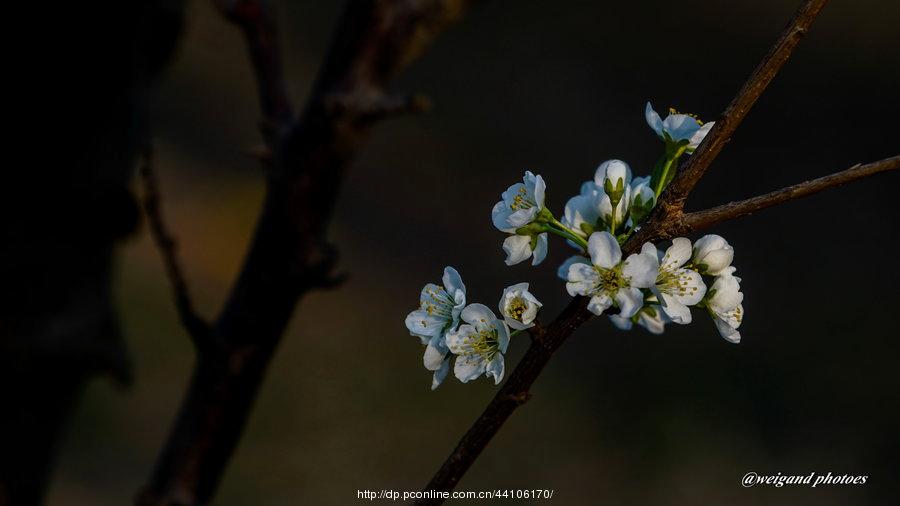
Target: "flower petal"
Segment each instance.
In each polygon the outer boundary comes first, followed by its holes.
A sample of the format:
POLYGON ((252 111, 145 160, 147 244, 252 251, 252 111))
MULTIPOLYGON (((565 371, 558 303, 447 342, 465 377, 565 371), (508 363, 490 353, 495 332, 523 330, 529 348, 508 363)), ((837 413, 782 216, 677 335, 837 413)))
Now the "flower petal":
POLYGON ((655 285, 659 270, 659 265, 657 256, 648 251, 637 254, 631 254, 625 261, 622 270, 623 277, 630 280, 630 286, 640 288, 648 288, 655 285))
POLYGON ((448 293, 452 295, 455 295, 456 290, 460 290, 465 294, 466 289, 460 275, 455 268, 448 266, 444 269, 442 280, 443 285, 448 293))
POLYGON ((568 271, 566 288, 568 293, 572 296, 581 295, 586 296, 592 294, 596 289, 599 279, 599 275, 596 269, 592 265, 581 263, 573 263, 570 267, 568 271))
POLYGON ((598 293, 591 298, 588 304, 587 309, 594 314, 598 316, 602 315, 604 311, 612 305, 613 301, 609 295, 605 293, 598 293))
POLYGON ((647 123, 654 132, 661 138, 663 138, 662 120, 658 113, 654 110, 650 102, 648 101, 645 107, 645 118, 647 123))
POLYGON ((689 153, 695 150, 713 127, 715 122, 707 122, 697 130, 690 139, 686 149, 689 153))
POLYGON ((610 269, 617 265, 621 260, 622 254, 621 249, 616 239, 609 233, 605 231, 601 232, 596 232, 591 235, 588 241, 588 250, 593 264, 606 269, 610 269))
POLYGON ((502 232, 513 233, 516 229, 510 225, 508 219, 512 212, 508 204, 504 201, 500 201, 495 204, 491 211, 492 221, 495 227, 502 232))
POLYGON ((505 370, 505 364, 503 354, 498 354, 487 364, 485 374, 489 377, 494 377, 495 385, 499 385, 504 376, 505 370))
POLYGON ((487 326, 495 323, 497 319, 496 315, 485 305, 478 303, 474 303, 467 306, 462 312, 461 317, 465 322, 475 326, 475 328, 480 330, 487 326))
POLYGON ((532 256, 531 243, 530 237, 525 235, 509 235, 504 241, 502 247, 507 256, 505 260, 506 265, 511 266, 519 263, 527 259, 532 256))
POLYGON ((423 355, 423 363, 426 369, 432 371, 438 370, 449 351, 443 336, 435 336, 430 341, 427 346, 423 355))
POLYGON ((446 319, 430 314, 425 310, 420 309, 410 312, 407 316, 405 320, 406 327, 412 335, 417 336, 422 340, 423 344, 427 344, 431 338, 441 334, 447 323, 446 319))
POLYGON ((465 355, 456 357, 454 368, 454 374, 461 382, 466 383, 481 376, 485 372, 486 364, 484 360, 478 355, 465 355))
POLYGON ((618 315, 610 315, 609 318, 612 324, 618 329, 627 331, 633 329, 633 323, 631 319, 622 317, 618 315))
POLYGON ((620 309, 619 317, 629 318, 636 314, 641 308, 643 305, 643 295, 639 289, 634 287, 628 287, 624 288, 620 288, 615 295, 615 300, 620 309))
POLYGON ((672 271, 682 266, 691 258, 692 252, 692 245, 689 239, 683 237, 679 237, 672 240, 672 245, 666 251, 660 263, 660 268, 672 271))
POLYGON ((444 380, 449 372, 450 364, 450 360, 448 359, 443 361, 438 369, 434 371, 432 382, 431 390, 435 390, 444 380))
MULTIPOLYGON (((532 265, 535 266, 541 263, 546 258, 548 251, 548 233, 545 232, 537 235, 537 239, 535 244, 535 248, 532 253, 533 253, 532 265)), ((530 240, 529 242, 529 249, 530 247, 530 240)))
POLYGON ((568 280, 569 267, 574 264, 583 264, 590 265, 590 261, 586 258, 577 254, 566 259, 560 266, 557 271, 557 276, 564 280, 568 280))
POLYGON ((677 277, 677 288, 671 291, 671 295, 682 304, 689 306, 695 305, 701 301, 707 292, 706 286, 700 274, 692 270, 682 268, 674 272, 677 277))
POLYGON ((692 320, 692 315, 689 308, 677 300, 677 298, 667 293, 661 293, 657 295, 660 299, 662 304, 662 309, 673 322, 679 324, 689 324, 692 320))
POLYGON ((690 140, 700 127, 699 122, 694 118, 685 114, 670 114, 663 122, 663 129, 669 136, 675 142, 690 140))

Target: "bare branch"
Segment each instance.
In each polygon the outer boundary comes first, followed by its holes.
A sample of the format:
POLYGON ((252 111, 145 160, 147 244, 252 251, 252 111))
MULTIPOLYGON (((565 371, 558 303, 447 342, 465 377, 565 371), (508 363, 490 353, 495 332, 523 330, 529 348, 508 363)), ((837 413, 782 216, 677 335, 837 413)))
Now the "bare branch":
POLYGON ((162 216, 160 201, 159 181, 154 169, 154 153, 151 146, 147 146, 142 153, 139 172, 142 178, 144 189, 143 205, 147 218, 151 235, 162 257, 167 276, 171 284, 179 317, 195 345, 199 349, 204 349, 211 344, 211 329, 208 323, 197 314, 192 301, 184 274, 179 262, 176 243, 168 229, 162 216))
POLYGON ((325 237, 342 176, 368 137, 375 119, 403 110, 421 108, 421 100, 379 99, 360 109, 365 114, 336 114, 327 106, 332 97, 389 97, 388 84, 400 71, 422 54, 430 41, 465 13, 472 0, 348 0, 305 108, 296 122, 291 120, 284 95, 273 17, 263 0, 220 0, 216 5, 244 29, 257 72, 264 114, 276 124, 267 137, 268 150, 260 155, 269 166, 263 210, 242 269, 213 328, 221 345, 199 353, 191 384, 147 487, 136 500, 140 506, 197 505, 210 503, 227 464, 241 436, 267 368, 299 298, 308 291, 338 285, 344 276, 334 273, 338 256, 325 237))
POLYGON ((431 102, 429 98, 421 94, 399 95, 366 95, 362 94, 350 95, 337 94, 326 98, 325 106, 332 115, 348 115, 362 121, 372 121, 392 116, 407 114, 416 114, 431 111, 431 102))
POLYGON ((900 169, 900 155, 863 165, 859 164, 846 170, 816 179, 791 186, 762 195, 737 202, 733 202, 701 211, 689 213, 683 216, 684 227, 690 231, 702 229, 725 221, 748 215, 760 210, 846 184, 850 182, 883 172, 896 170, 900 169))
MULTIPOLYGON (((641 229, 622 246, 624 256, 636 252, 644 242, 666 238, 670 228, 680 226, 682 222, 684 201, 744 118, 749 110, 786 61, 827 0, 806 0, 775 44, 732 101, 730 105, 689 161, 663 194, 654 211, 641 229)), ((527 399, 529 389, 553 354, 577 328, 591 317, 585 297, 576 297, 546 329, 540 339, 535 339, 504 385, 475 422, 427 485, 425 490, 451 491, 506 420, 520 404, 513 399, 527 399)), ((415 503, 422 505, 442 504, 442 499, 423 499, 415 503)))

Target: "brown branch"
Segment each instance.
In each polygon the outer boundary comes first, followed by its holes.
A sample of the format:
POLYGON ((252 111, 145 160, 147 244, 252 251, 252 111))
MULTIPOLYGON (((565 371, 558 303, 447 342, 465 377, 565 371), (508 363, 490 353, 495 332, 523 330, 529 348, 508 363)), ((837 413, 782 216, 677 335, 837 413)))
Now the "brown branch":
POLYGON ((268 0, 213 0, 213 3, 226 19, 241 28, 244 33, 250 58, 254 67, 260 104, 264 118, 261 127, 264 136, 269 144, 287 128, 293 119, 292 107, 287 96, 279 41, 274 8, 268 0))
MULTIPOLYGON (((214 326, 216 345, 200 351, 189 388, 149 483, 137 499, 139 506, 198 505, 209 503, 243 431, 265 372, 300 297, 310 290, 340 283, 333 273, 338 253, 325 239, 341 177, 369 136, 373 121, 360 121, 355 115, 335 114, 326 107, 329 96, 388 96, 388 83, 404 68, 423 53, 429 42, 464 13, 473 0, 410 0, 404 1, 350 0, 340 18, 331 45, 301 116, 268 140, 272 153, 262 213, 241 271, 214 326)), ((274 24, 268 16, 266 23, 258 22, 261 2, 247 1, 225 4, 249 7, 252 30, 245 28, 252 55, 256 44, 264 50, 272 48, 274 24)), ((260 66, 254 56, 265 111, 281 110, 264 104, 272 81, 270 56, 276 58, 278 52, 268 52, 260 66)))
POLYGON ((826 176, 794 185, 762 195, 737 202, 733 202, 705 210, 686 214, 682 218, 687 232, 706 228, 721 222, 748 215, 760 210, 813 194, 883 172, 896 170, 900 169, 900 155, 863 165, 857 165, 848 169, 826 176))
POLYGON ((789 58, 825 4, 828 0, 805 0, 781 35, 715 124, 709 134, 682 168, 679 175, 667 188, 668 196, 663 198, 672 204, 681 205, 732 136, 758 99, 789 58))
MULTIPOLYGON (((624 256, 636 252, 644 242, 657 240, 665 237, 669 228, 680 224, 685 199, 742 121, 751 107, 787 59, 824 4, 826 0, 806 0, 763 61, 741 89, 688 163, 663 194, 654 211, 641 229, 625 242, 622 247, 624 256)), ((529 397, 529 389, 554 353, 579 326, 590 318, 586 298, 576 297, 545 330, 540 340, 534 340, 504 385, 447 458, 424 490, 451 491, 515 409, 529 397)), ((442 504, 443 499, 423 499, 415 503, 422 505, 442 504)))
POLYGON ((151 235, 162 257, 166 273, 171 285, 179 318, 189 334, 196 347, 200 349, 208 347, 212 336, 210 325, 198 315, 194 307, 187 283, 177 255, 177 245, 166 225, 162 215, 158 177, 154 169, 154 153, 151 146, 147 146, 141 154, 139 172, 144 186, 143 205, 151 235))

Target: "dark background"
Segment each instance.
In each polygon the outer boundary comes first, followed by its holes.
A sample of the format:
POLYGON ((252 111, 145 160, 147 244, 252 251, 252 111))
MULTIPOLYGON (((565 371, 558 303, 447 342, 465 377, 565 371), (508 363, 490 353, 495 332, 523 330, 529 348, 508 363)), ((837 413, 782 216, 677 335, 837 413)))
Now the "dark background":
MULTIPOLYGON (((568 299, 554 269, 570 252, 554 239, 545 265, 507 268, 488 214, 499 194, 528 168, 545 176, 549 205, 557 213, 599 162, 612 157, 626 159, 637 174, 648 174, 662 147, 644 122, 643 105, 649 98, 660 111, 671 105, 711 120, 721 112, 795 11, 795 1, 688 2, 489 1, 441 37, 395 88, 428 93, 436 105, 432 114, 383 123, 345 181, 331 232, 351 280, 338 291, 312 294, 300 304, 218 496, 217 504, 349 504, 360 489, 420 489, 497 389, 487 379, 463 386, 453 378, 433 393, 417 342, 402 326, 424 283, 438 280, 445 264, 457 267, 468 287, 469 299, 494 307, 503 287, 526 280, 545 305, 542 318, 549 321, 568 299)), ((734 245, 747 313, 740 346, 726 343, 698 310, 692 326, 669 327, 664 335, 616 331, 603 317, 587 323, 559 352, 533 389, 534 399, 514 415, 460 484, 460 489, 553 488, 557 504, 888 504, 896 495, 898 405, 898 284, 895 189, 900 180, 893 172, 715 228, 734 245), (750 470, 763 475, 824 473, 869 475, 867 485, 743 489, 739 479, 750 470)), ((900 6, 888 1, 833 1, 760 101, 688 202, 693 210, 746 197, 899 152, 900 6)), ((245 152, 259 144, 256 92, 240 34, 201 0, 189 4, 177 53, 156 82, 145 116, 155 135, 166 217, 179 238, 183 260, 202 313, 215 315, 237 273, 261 202, 263 175, 245 152)), ((192 364, 192 346, 177 321, 161 262, 143 226, 116 250, 113 287, 122 333, 132 356, 134 383, 126 390, 107 380, 90 383, 68 429, 47 502, 52 505, 117 505, 127 503, 145 481, 182 397, 192 364)), ((290 93, 301 103, 327 45, 341 2, 279 2, 290 93)), ((527 346, 521 337, 512 341, 508 371, 527 346)))

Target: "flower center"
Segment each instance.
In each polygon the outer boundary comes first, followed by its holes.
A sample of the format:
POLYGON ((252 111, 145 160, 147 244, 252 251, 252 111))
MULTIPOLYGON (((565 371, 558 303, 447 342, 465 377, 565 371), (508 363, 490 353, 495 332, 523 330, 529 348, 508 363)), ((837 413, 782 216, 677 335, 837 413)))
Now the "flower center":
POLYGON ((698 290, 697 285, 689 286, 689 276, 682 274, 676 272, 668 269, 660 268, 658 276, 655 284, 662 292, 670 294, 683 296, 692 295, 698 290))
POLYGON ((520 209, 528 209, 537 204, 533 203, 527 199, 527 191, 525 187, 520 187, 518 193, 513 199, 513 201, 510 207, 511 210, 516 211, 520 209))
POLYGON ((507 307, 507 314, 512 318, 518 321, 522 321, 522 316, 526 311, 528 307, 527 303, 523 299, 519 297, 514 297, 510 302, 507 307))
POLYGON ((452 317, 452 309, 455 305, 455 300, 452 299, 447 291, 442 286, 426 290, 427 295, 431 298, 433 302, 425 300, 422 301, 421 308, 426 311, 429 315, 450 318, 452 317))
POLYGON ((473 354, 481 356, 484 360, 489 361, 493 359, 499 352, 499 344, 498 333, 495 327, 491 327, 479 331, 466 338, 466 342, 469 346, 471 350, 468 354, 473 354))
POLYGON ((700 120, 698 116, 695 114, 678 112, 674 107, 670 107, 669 109, 669 113, 670 115, 675 114, 680 114, 688 116, 692 118, 697 121, 697 122, 701 127, 704 123, 704 122, 700 120))
POLYGON ((601 289, 606 291, 611 294, 617 293, 618 289, 627 287, 631 284, 622 276, 620 267, 618 266, 611 269, 606 269, 594 266, 599 275, 599 280, 598 285, 601 289))

